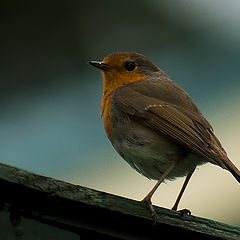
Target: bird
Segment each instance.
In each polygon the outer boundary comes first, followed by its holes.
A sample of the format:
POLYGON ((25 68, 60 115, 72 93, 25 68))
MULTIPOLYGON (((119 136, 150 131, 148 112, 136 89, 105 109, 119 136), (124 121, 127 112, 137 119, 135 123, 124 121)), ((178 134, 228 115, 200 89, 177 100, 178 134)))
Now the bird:
MULTIPOLYGON (((193 173, 197 166, 207 163, 211 163, 229 171, 240 184, 240 172, 228 157, 226 152, 217 138, 214 134, 212 126, 200 111, 198 107, 189 94, 181 87, 176 83, 162 70, 154 63, 142 54, 131 52, 115 52, 104 57, 103 61, 89 61, 89 64, 101 70, 103 81, 103 91, 101 105, 101 115, 103 119, 105 131, 108 138, 117 152, 131 167, 144 176, 150 179, 157 180, 157 182, 148 194, 144 197, 142 201, 148 204, 152 217, 156 219, 157 215, 152 205, 151 198, 161 183, 166 180, 173 180, 178 177, 186 177, 183 185, 172 209, 177 211, 180 200, 193 173)), ((183 212, 190 214, 189 210, 183 208, 183 212)))

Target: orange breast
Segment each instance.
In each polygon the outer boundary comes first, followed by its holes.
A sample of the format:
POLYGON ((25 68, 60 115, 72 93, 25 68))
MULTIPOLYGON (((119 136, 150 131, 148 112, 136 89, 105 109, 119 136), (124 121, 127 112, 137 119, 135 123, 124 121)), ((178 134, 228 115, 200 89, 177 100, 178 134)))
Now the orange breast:
POLYGON ((117 79, 115 74, 115 76, 111 76, 112 74, 107 72, 103 74, 103 93, 101 105, 101 115, 104 120, 104 127, 108 137, 111 141, 112 133, 112 101, 113 93, 120 87, 127 84, 130 84, 141 81, 144 81, 148 79, 148 77, 143 75, 137 74, 132 73, 127 75, 131 75, 126 77, 124 75, 122 76, 118 76, 118 78, 117 79))
POLYGON ((110 140, 111 140, 112 126, 112 113, 111 109, 112 105, 112 99, 113 91, 103 94, 101 105, 101 117, 103 118, 104 122, 104 127, 107 135, 110 140))

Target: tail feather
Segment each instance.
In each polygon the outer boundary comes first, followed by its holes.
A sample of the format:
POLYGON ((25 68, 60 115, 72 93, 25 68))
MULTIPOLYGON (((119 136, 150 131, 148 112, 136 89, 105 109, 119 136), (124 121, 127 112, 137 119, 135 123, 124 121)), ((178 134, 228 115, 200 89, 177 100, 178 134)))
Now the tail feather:
POLYGON ((233 165, 235 167, 230 166, 232 167, 228 167, 228 169, 238 182, 240 183, 240 171, 233 165))
POLYGON ((236 180, 240 183, 240 173, 239 169, 235 166, 227 156, 226 155, 223 159, 222 157, 222 161, 223 161, 225 165, 227 170, 233 175, 236 180))
POLYGON ((216 159, 215 159, 217 164, 223 168, 228 170, 240 184, 240 173, 239 169, 235 166, 227 156, 227 154, 223 148, 222 147, 218 139, 213 135, 211 140, 212 140, 210 144, 211 147, 217 155, 216 159))
POLYGON ((223 162, 225 166, 225 170, 226 169, 233 175, 236 180, 240 183, 240 171, 238 169, 231 161, 227 156, 223 156, 225 157, 221 159, 223 162))

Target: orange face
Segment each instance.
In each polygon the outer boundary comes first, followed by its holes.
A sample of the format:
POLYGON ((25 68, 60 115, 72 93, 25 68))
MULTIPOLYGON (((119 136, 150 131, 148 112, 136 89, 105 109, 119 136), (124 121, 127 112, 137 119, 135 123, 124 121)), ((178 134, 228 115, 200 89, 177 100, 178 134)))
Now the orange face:
POLYGON ((102 69, 103 79, 103 94, 101 106, 102 113, 101 114, 104 120, 104 124, 107 135, 111 139, 112 122, 111 119, 111 112, 112 96, 115 90, 123 85, 146 80, 148 79, 148 77, 140 73, 138 68, 135 64, 133 59, 128 56, 116 55, 110 55, 105 57, 102 64, 105 64, 105 70, 102 69))
POLYGON ((90 61, 89 63, 93 66, 98 68, 102 71, 103 77, 103 95, 101 105, 101 114, 104 120, 104 124, 107 135, 111 140, 112 124, 112 101, 113 93, 120 87, 124 85, 148 80, 155 72, 159 73, 160 69, 153 63, 145 57, 143 55, 131 52, 119 52, 106 56, 102 62, 96 61, 90 61))
POLYGON ((104 93, 111 91, 111 92, 115 90, 123 85, 133 83, 135 82, 147 80, 149 77, 143 74, 130 56, 122 55, 110 55, 106 57, 105 57, 103 61, 109 68, 105 71, 103 71, 103 79, 104 93))

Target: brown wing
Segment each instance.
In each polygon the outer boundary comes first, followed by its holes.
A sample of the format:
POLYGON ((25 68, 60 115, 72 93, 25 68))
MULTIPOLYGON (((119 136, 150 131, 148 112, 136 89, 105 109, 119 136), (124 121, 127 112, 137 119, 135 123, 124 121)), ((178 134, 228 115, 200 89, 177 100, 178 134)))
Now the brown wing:
MULTIPOLYGON (((222 167, 228 169, 222 159, 223 155, 227 158, 226 154, 220 143, 214 135, 211 126, 198 110, 197 107, 193 109, 183 108, 181 106, 166 102, 161 100, 161 93, 159 93, 159 98, 154 97, 154 98, 144 95, 131 86, 133 85, 127 85, 118 89, 115 93, 113 99, 114 107, 123 112, 129 115, 129 117, 133 118, 142 124, 162 133, 172 140, 209 159, 209 161, 222 167), (212 148, 213 140, 215 140, 214 145, 216 149, 212 148), (221 157, 216 150, 217 149, 222 153, 221 157)), ((138 89, 142 86, 138 83, 138 89)), ((195 103, 191 102, 188 104, 191 105, 195 103)), ((192 101, 190 97, 188 101, 192 101)))

